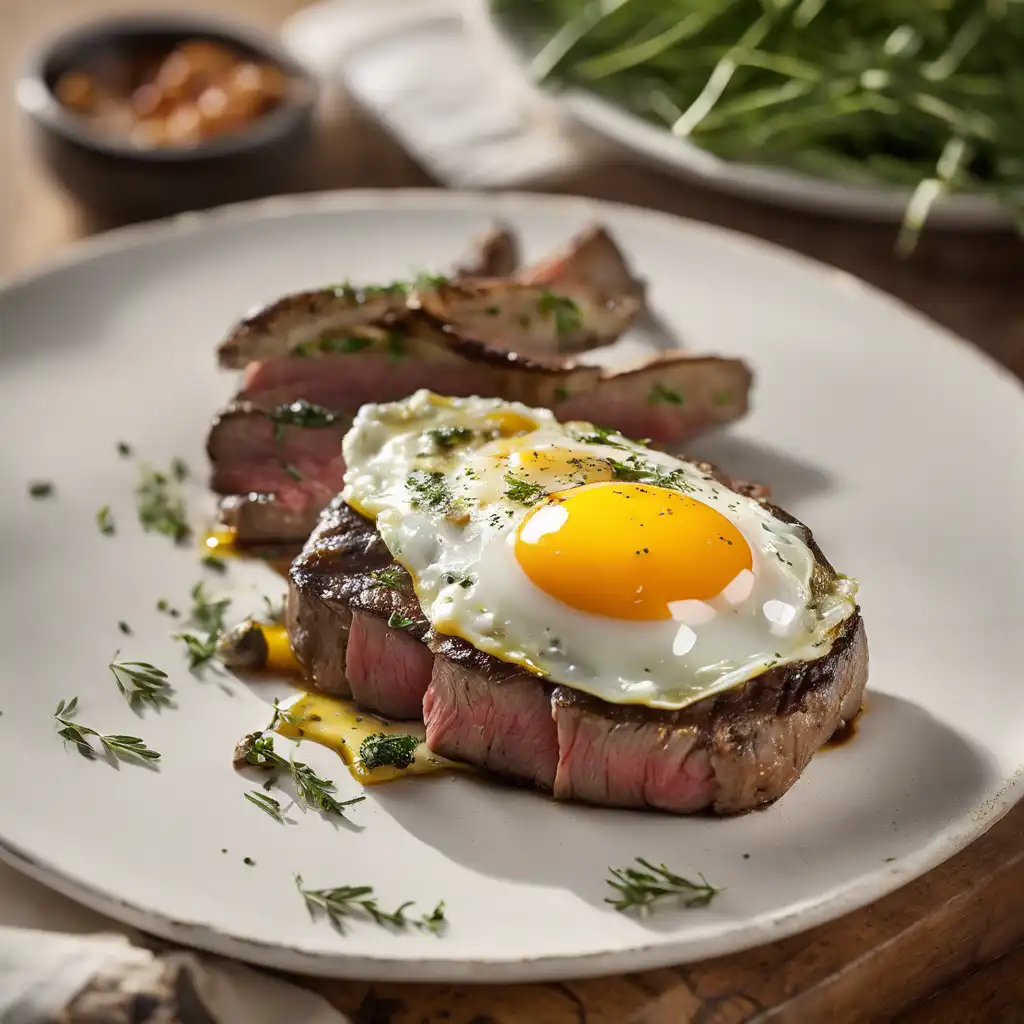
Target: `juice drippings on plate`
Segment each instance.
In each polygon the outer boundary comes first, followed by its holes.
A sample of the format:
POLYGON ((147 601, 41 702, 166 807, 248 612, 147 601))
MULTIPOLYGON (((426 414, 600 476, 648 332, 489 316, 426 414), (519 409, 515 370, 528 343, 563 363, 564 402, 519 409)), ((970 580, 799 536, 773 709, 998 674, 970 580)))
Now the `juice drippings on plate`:
POLYGON ((822 750, 834 749, 845 745, 855 738, 858 733, 864 709, 863 706, 852 719, 840 726, 823 746, 822 750))
POLYGON ((391 722, 361 709, 351 701, 310 692, 287 707, 288 721, 281 721, 275 731, 286 737, 316 742, 335 750, 342 758, 353 777, 363 785, 375 785, 406 777, 421 776, 448 769, 463 767, 431 753, 423 741, 425 729, 421 722, 391 722), (367 737, 381 733, 415 735, 421 742, 415 751, 412 764, 403 769, 385 765, 372 769, 366 767, 359 755, 360 746, 367 737))

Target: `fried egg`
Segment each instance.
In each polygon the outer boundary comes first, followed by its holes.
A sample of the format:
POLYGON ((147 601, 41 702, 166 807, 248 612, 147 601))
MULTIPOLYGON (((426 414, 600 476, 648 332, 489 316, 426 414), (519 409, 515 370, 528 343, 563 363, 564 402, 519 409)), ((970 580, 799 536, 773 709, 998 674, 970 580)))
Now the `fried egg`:
POLYGON ((423 613, 437 632, 462 637, 483 652, 612 703, 676 710, 746 681, 776 665, 810 660, 828 653, 839 625, 855 611, 856 583, 818 563, 803 527, 780 517, 762 502, 729 489, 701 467, 587 423, 560 424, 550 412, 496 399, 451 399, 421 390, 402 402, 363 406, 343 443, 347 471, 342 499, 375 523, 390 553, 410 572, 423 613))

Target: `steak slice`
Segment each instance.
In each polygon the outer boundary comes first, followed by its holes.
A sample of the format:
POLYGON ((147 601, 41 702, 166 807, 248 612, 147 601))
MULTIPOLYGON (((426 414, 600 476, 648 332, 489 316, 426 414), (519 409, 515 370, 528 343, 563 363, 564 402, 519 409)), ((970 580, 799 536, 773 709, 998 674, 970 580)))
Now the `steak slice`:
MULTIPOLYGON (((676 712, 615 705, 539 678, 475 649, 463 640, 435 632, 422 617, 408 574, 393 561, 372 523, 335 498, 291 568, 288 625, 294 649, 316 689, 360 699, 350 678, 354 665, 369 708, 387 714, 390 706, 409 714, 419 693, 429 746, 434 752, 549 791, 557 798, 625 808, 654 808, 680 814, 704 810, 727 815, 771 803, 791 787, 819 747, 860 709, 867 673, 867 643, 859 612, 842 624, 828 654, 814 661, 777 667, 740 686, 676 712), (357 655, 351 653, 353 621, 362 622, 357 655), (411 656, 409 643, 419 644, 420 657, 411 656)), ((715 470, 720 481, 742 493, 760 494, 756 485, 736 484, 715 470)), ((806 531, 821 572, 834 572, 806 531)))

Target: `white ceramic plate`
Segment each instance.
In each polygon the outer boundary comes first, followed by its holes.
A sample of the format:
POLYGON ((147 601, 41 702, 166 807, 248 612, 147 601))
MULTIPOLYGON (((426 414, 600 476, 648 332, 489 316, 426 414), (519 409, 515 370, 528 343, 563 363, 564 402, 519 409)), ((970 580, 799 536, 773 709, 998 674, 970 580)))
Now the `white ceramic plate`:
MULTIPOLYGON (((1019 648, 1024 557, 1019 531, 1024 501, 1024 406, 1020 386, 962 342, 844 274, 735 234, 655 214, 565 198, 359 192, 275 201, 118 233, 70 251, 67 259, 0 294, 2 455, 0 744, 6 768, 0 794, 0 856, 38 879, 96 909, 162 936, 256 962, 313 973, 398 979, 535 979, 623 971, 722 954, 796 932, 865 904, 941 862, 991 825, 1021 795, 1024 715, 1019 648), (871 693, 859 735, 850 745, 819 755, 789 794, 766 811, 728 820, 620 812, 553 803, 541 796, 455 776, 375 788, 351 813, 352 829, 295 810, 280 826, 242 798, 250 786, 229 765, 234 742, 266 721, 271 685, 254 690, 234 678, 193 679, 154 604, 161 595, 180 605, 199 572, 196 553, 140 531, 134 517, 133 466, 115 454, 119 438, 158 465, 179 454, 204 474, 203 441, 210 414, 232 391, 233 379, 215 370, 213 347, 240 311, 290 289, 345 278, 374 282, 447 266, 491 216, 510 220, 537 255, 594 218, 607 222, 649 281, 656 310, 696 348, 746 356, 759 372, 753 413, 743 424, 696 447, 740 477, 771 481, 779 501, 810 524, 836 566, 859 577, 872 652, 871 693), (342 936, 310 918, 292 883, 296 871, 312 887, 372 883, 384 904, 447 902, 448 936, 398 935, 361 923, 342 936), (606 868, 641 855, 706 877, 725 891, 705 910, 662 910, 643 921, 604 905, 606 868), (135 731, 164 755, 159 770, 87 762, 59 741, 50 716, 59 697, 80 696, 82 721, 108 731, 135 731), (180 707, 137 719, 116 691, 105 666, 117 648, 170 670, 180 707), (56 481, 55 499, 30 501, 25 484, 37 477, 56 481), (93 515, 110 503, 118 535, 100 536, 93 515)), ((262 564, 237 563, 226 583, 244 604, 284 588, 262 564)), ((302 753, 349 797, 359 790, 331 751, 306 744, 302 753)), ((189 494, 196 520, 213 508, 200 479, 189 494)))
MULTIPOLYGON (((581 122, 665 170, 717 190, 780 205, 876 221, 900 223, 913 190, 895 186, 855 186, 783 168, 724 160, 594 93, 574 86, 560 91, 543 90, 581 122)), ((1009 224, 1009 219, 1000 205, 989 196, 960 194, 938 200, 929 213, 929 222, 952 228, 976 228, 1009 224)), ((491 16, 489 0, 465 0, 466 20, 481 41, 526 81, 530 60, 522 45, 491 16)))

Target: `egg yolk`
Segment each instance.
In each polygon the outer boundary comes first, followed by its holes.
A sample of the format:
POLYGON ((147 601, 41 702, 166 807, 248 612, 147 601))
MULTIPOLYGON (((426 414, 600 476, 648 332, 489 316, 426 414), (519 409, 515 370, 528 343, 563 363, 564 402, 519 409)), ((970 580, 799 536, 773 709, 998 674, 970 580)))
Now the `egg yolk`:
POLYGON ((502 437, 508 437, 533 431, 537 426, 536 422, 512 410, 502 410, 487 414, 484 418, 485 422, 494 426, 502 437))
POLYGON ((577 610, 626 621, 672 619, 672 602, 708 599, 720 594, 739 573, 752 567, 751 549, 740 531, 717 510, 680 492, 646 484, 611 481, 591 484, 549 495, 549 501, 532 510, 515 531, 515 558, 530 580, 551 597, 577 610))

